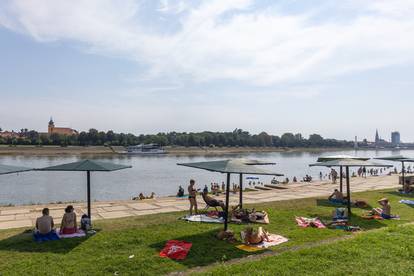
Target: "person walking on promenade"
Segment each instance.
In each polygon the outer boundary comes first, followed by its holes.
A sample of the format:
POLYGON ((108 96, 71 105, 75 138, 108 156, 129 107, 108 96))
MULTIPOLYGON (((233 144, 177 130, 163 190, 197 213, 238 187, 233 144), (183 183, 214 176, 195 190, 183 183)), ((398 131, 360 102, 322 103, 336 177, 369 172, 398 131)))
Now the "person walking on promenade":
POLYGON ((331 169, 332 181, 333 184, 335 184, 337 180, 338 174, 335 169, 331 169))
POLYGON ((193 207, 196 215, 198 212, 198 210, 196 198, 197 192, 195 188, 194 189, 195 181, 196 180, 191 179, 189 184, 188 189, 189 196, 188 196, 190 204, 190 208, 189 210, 191 216, 193 213, 193 207))

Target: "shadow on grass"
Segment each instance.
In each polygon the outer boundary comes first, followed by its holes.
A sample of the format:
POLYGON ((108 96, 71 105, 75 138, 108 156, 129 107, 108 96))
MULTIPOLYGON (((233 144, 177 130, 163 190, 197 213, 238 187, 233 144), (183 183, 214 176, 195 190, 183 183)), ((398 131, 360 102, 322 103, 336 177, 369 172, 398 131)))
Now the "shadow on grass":
POLYGON ((31 230, 27 230, 7 238, 0 241, 0 251, 30 252, 45 253, 47 252, 64 254, 69 252, 85 241, 91 236, 76 238, 63 239, 52 241, 41 242, 37 242, 33 240, 33 235, 31 230))
MULTIPOLYGON (((245 257, 254 254, 261 253, 264 251, 259 251, 256 253, 246 252, 236 248, 236 245, 241 244, 237 242, 233 244, 228 242, 216 239, 216 235, 220 229, 216 229, 194 235, 190 235, 178 237, 174 237, 173 239, 191 242, 193 245, 186 259, 177 261, 189 268, 200 266, 205 266, 217 262, 226 261, 231 259, 245 257)), ((159 242, 149 246, 159 251, 163 249, 167 241, 159 242)))
MULTIPOLYGON (((340 207, 346 208, 347 206, 346 204, 334 203, 333 203, 326 199, 316 199, 316 202, 317 206, 329 207, 336 208, 342 208, 340 207)), ((362 208, 354 206, 351 207, 353 208, 368 210, 371 210, 373 207, 371 205, 367 204, 368 205, 362 208)))
MULTIPOLYGON (((349 219, 349 225, 362 227, 361 228, 364 230, 368 230, 377 229, 385 227, 389 226, 383 222, 382 220, 370 219, 366 219, 361 216, 358 214, 352 213, 349 219)), ((326 216, 319 216, 322 222, 326 223, 332 221, 332 217, 326 216)), ((319 217, 315 214, 310 214, 311 217, 319 217)))
POLYGON ((397 191, 388 191, 384 193, 400 197, 410 198, 414 198, 414 193, 407 194, 401 193, 397 191))

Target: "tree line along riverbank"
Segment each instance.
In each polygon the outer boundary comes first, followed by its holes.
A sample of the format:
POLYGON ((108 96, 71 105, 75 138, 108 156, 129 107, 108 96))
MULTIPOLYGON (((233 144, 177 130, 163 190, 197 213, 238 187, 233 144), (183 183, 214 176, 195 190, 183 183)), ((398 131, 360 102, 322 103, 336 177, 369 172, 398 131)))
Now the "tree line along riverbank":
MULTIPOLYGON (((46 146, 18 145, 16 146, 0 145, 0 155, 120 155, 125 154, 125 147, 119 146, 68 146, 64 147, 60 146, 46 146)), ((323 148, 319 147, 307 148, 293 148, 271 147, 193 147, 171 146, 166 146, 165 149, 167 155, 213 155, 236 154, 250 153, 271 152, 312 152, 339 151, 352 150, 352 147, 340 148, 323 148)))

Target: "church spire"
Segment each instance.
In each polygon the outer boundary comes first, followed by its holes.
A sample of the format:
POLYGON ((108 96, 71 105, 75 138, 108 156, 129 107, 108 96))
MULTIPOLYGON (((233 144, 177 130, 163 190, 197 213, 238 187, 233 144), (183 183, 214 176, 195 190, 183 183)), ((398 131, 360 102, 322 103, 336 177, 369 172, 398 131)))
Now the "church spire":
POLYGON ((378 134, 378 129, 376 129, 375 141, 377 144, 380 140, 379 133, 378 134))

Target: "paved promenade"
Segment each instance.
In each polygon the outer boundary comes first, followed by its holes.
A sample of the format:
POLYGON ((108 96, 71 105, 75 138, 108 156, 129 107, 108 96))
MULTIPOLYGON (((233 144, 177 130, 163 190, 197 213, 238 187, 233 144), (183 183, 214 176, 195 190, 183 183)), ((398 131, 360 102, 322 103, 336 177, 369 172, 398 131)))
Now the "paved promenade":
MULTIPOLYGON (((128 201, 96 202, 92 203, 92 213, 93 219, 109 219, 152 214, 187 210, 189 206, 188 199, 180 199, 173 197, 162 197, 154 199, 139 201, 128 201)), ((243 198, 243 202, 247 204, 252 203, 260 203, 321 196, 328 196, 338 184, 333 184, 329 182, 315 182, 313 183, 301 183, 282 185, 280 186, 286 189, 274 189, 267 191, 258 191, 244 193, 243 198)), ((24 227, 33 227, 37 217, 41 215, 41 211, 44 207, 48 207, 56 223, 60 223, 66 204, 50 204, 46 205, 33 205, 10 207, 0 207, 0 229, 4 229, 24 227)), ((384 176, 364 178, 351 178, 351 191, 356 192, 399 187, 397 176, 384 176)), ((74 203, 73 205, 78 217, 87 212, 85 203, 74 203)), ((239 194, 231 194, 230 199, 231 205, 237 205, 239 194)), ((198 200, 200 209, 204 208, 205 204, 199 195, 198 200)), ((223 195, 219 197, 223 200, 223 195)))

